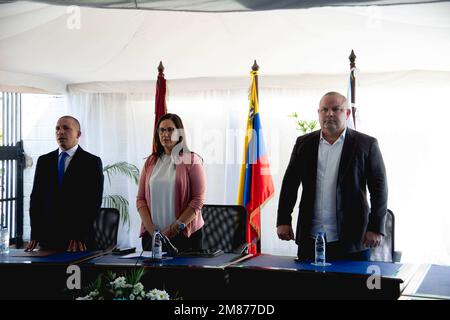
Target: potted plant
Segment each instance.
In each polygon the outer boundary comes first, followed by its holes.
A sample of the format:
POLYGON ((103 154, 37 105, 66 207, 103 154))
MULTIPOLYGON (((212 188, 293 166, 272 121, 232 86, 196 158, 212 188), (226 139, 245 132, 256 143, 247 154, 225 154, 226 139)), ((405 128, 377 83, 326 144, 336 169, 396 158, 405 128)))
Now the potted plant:
MULTIPOLYGON (((103 169, 104 173, 106 176, 110 186, 112 185, 111 178, 114 175, 122 175, 131 179, 137 186, 139 179, 140 173, 138 168, 134 165, 123 161, 107 165, 103 169)), ((115 208, 119 211, 122 223, 124 224, 127 223, 128 227, 130 226, 129 211, 129 202, 126 198, 121 195, 111 194, 103 197, 102 207, 115 208)))
POLYGON ((317 121, 315 120, 307 121, 309 120, 303 120, 299 119, 299 115, 297 112, 293 112, 289 117, 291 117, 295 119, 297 126, 297 128, 296 129, 300 131, 304 134, 314 131, 317 127, 317 121))
POLYGON ((82 295, 75 300, 171 300, 170 295, 165 290, 153 289, 149 291, 146 291, 144 286, 141 282, 141 279, 145 272, 143 268, 139 268, 128 273, 122 274, 117 274, 109 271, 105 274, 100 274, 95 281, 82 290, 82 295))

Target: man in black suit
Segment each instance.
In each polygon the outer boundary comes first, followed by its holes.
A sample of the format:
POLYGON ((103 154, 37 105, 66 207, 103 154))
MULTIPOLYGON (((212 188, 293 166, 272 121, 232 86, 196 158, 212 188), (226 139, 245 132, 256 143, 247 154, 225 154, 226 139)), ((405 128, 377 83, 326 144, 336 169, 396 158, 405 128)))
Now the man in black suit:
POLYGON ((387 181, 383 159, 376 139, 346 127, 346 121, 351 114, 345 97, 336 92, 329 92, 321 98, 318 111, 321 129, 299 137, 296 142, 282 184, 279 201, 277 223, 277 235, 282 240, 295 240, 298 246, 298 257, 302 260, 314 260, 314 237, 319 232, 326 233, 327 249, 327 259, 332 260, 338 259, 369 260, 369 249, 379 245, 385 232, 385 218, 387 211, 387 181), (295 204, 300 183, 302 183, 302 192, 295 238, 291 224, 293 208, 295 204), (367 187, 370 193, 370 209, 367 200, 367 187))
POLYGON ((39 157, 36 168, 30 204, 31 239, 25 251, 31 251, 39 245, 41 249, 58 250, 66 250, 72 252, 85 251, 92 239, 92 230, 93 222, 101 206, 103 189, 103 172, 101 159, 83 150, 78 144, 81 133, 79 121, 71 116, 64 116, 59 119, 56 125, 56 138, 59 149, 39 157))

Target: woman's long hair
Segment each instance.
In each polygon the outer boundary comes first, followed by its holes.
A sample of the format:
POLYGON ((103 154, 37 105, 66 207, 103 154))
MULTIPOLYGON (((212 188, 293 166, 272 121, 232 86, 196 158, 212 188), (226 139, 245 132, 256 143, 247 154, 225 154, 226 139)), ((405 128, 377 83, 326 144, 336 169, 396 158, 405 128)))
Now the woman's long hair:
MULTIPOLYGON (((181 129, 179 133, 179 138, 177 144, 177 145, 181 143, 186 146, 186 141, 184 133, 184 127, 181 118, 176 114, 171 113, 167 113, 161 117, 157 123, 156 129, 160 128, 159 127, 161 122, 165 120, 172 120, 175 125, 176 129, 181 129)), ((158 130, 156 130, 156 135, 155 139, 156 145, 156 152, 153 154, 159 157, 163 154, 164 154, 164 148, 161 143, 159 135, 158 130)))

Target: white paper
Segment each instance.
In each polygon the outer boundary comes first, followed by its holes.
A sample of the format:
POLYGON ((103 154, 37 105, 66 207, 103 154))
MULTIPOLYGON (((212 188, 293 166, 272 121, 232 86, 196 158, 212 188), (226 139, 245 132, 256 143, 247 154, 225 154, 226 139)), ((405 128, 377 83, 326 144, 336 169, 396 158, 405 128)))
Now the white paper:
MULTIPOLYGON (((152 256, 152 251, 144 251, 141 256, 141 252, 137 252, 122 256, 120 256, 120 259, 128 259, 141 257, 144 258, 151 258, 152 256)), ((166 254, 166 252, 162 252, 162 255, 166 254)))

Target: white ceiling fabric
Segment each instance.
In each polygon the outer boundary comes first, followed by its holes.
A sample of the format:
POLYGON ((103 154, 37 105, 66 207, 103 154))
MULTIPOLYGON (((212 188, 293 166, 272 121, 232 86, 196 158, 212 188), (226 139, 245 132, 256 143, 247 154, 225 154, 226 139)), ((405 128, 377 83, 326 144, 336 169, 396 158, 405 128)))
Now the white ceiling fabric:
MULTIPOLYGON (((208 12, 224 12, 255 11, 285 9, 296 9, 330 6, 338 7, 339 6, 362 6, 377 5, 379 6, 405 4, 443 2, 447 0, 347 0, 279 0, 275 1, 271 0, 31 0, 29 1, 60 5, 74 5, 101 8, 118 8, 131 9, 154 10, 179 11, 208 12)), ((0 3, 16 2, 22 0, 0 0, 0 3)))
POLYGON ((409 70, 425 70, 450 71, 450 2, 440 3, 374 7, 326 7, 309 9, 222 13, 179 12, 112 9, 79 8, 79 29, 69 29, 66 25, 75 21, 72 11, 66 11, 68 7, 26 2, 0 4, 0 86, 12 86, 33 88, 55 92, 62 92, 67 84, 103 81, 155 80, 157 64, 162 60, 166 68, 166 79, 241 77, 247 77, 254 59, 258 61, 261 75, 337 74, 348 73, 348 55, 353 48, 357 56, 357 65, 364 73, 409 70))

